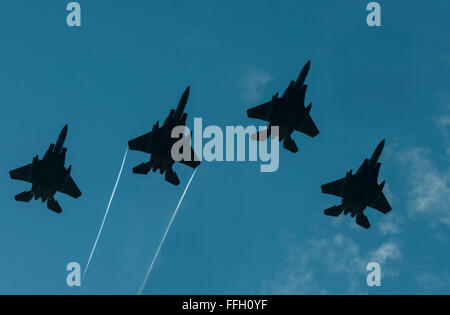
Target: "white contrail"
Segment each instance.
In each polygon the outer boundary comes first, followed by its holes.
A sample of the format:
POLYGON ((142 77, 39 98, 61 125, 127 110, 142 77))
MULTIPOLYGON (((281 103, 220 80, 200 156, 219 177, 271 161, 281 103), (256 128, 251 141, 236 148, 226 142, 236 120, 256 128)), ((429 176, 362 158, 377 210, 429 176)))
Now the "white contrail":
POLYGON ((115 194, 123 169, 126 159, 128 151, 128 147, 125 152, 121 166, 115 185, 108 203, 106 211, 102 222, 98 233, 94 244, 92 249, 85 269, 83 275, 83 279, 88 269, 94 253, 98 242, 102 232, 106 219, 108 215, 111 204, 115 194))
POLYGON ((138 294, 140 295, 142 294, 145 287, 150 274, 156 260, 163 245, 167 235, 176 216, 181 204, 188 189, 198 169, 197 167, 193 173, 182 195, 167 227, 164 233, 160 243, 158 247, 154 257, 148 270, 144 280, 138 294))

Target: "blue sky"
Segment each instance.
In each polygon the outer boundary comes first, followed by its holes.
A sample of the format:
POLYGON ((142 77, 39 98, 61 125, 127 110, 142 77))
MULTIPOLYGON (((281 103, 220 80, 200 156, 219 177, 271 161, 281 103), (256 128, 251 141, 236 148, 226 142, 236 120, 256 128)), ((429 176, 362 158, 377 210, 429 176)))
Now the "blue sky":
POLYGON ((193 170, 179 164, 175 168, 183 183, 178 187, 169 186, 160 175, 136 176, 130 170, 148 157, 144 153, 130 152, 97 251, 81 288, 68 288, 65 283, 67 263, 76 261, 85 266, 112 190, 128 140, 149 131, 156 120, 163 120, 189 84, 188 125, 193 124, 193 117, 202 117, 205 125, 246 125, 259 123, 246 117, 246 108, 267 101, 276 90, 282 92, 308 59, 312 59, 307 100, 314 103, 311 114, 321 132, 314 140, 298 133, 294 137, 300 149, 297 155, 281 150, 279 172, 261 174, 256 163, 203 163, 196 174, 143 293, 151 294, 366 293, 448 293, 450 288, 449 250, 450 234, 450 83, 449 2, 435 0, 425 7, 421 1, 381 1, 382 27, 370 29, 366 24, 366 1, 132 1, 82 1, 82 28, 69 28, 66 24, 65 2, 48 1, 5 1, 1 2, 0 43, 0 138, 2 144, 0 190, 1 215, 0 224, 0 293, 47 293, 70 294, 105 293, 137 293, 166 226, 193 170), (387 140, 380 177, 387 180, 386 192, 394 210, 386 217, 371 209, 367 213, 373 227, 367 231, 360 228, 348 217, 334 219, 323 215, 323 210, 339 202, 338 198, 321 194, 320 185, 343 176, 350 168, 357 168, 383 137, 387 140), (12 197, 28 187, 25 183, 10 181, 7 171, 30 162, 35 154, 42 156, 65 123, 69 124, 67 163, 84 196, 77 200, 58 194, 64 212, 57 217, 41 203, 19 204, 12 197), (365 265, 374 259, 382 264, 382 287, 367 288, 365 265))

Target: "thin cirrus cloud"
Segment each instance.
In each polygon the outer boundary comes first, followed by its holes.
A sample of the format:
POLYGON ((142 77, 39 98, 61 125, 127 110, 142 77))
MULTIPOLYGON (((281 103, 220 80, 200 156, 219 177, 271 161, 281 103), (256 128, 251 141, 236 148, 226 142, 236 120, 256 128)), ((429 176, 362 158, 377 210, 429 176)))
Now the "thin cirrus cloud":
POLYGON ((401 258, 401 254, 398 245, 392 242, 387 242, 382 245, 377 249, 376 250, 371 252, 369 255, 373 261, 383 264, 389 259, 396 260, 401 258))
POLYGON ((438 292, 444 290, 448 291, 450 287, 450 275, 446 272, 442 272, 438 274, 434 273, 426 272, 422 272, 416 276, 415 280, 418 285, 421 289, 426 291, 429 293, 438 292))
POLYGON ((380 232, 384 235, 393 235, 401 233, 401 227, 400 229, 401 224, 401 220, 399 216, 397 215, 388 215, 383 217, 377 225, 380 232))
MULTIPOLYGON (((450 116, 441 116, 436 118, 436 123, 437 123, 447 142, 448 144, 450 141, 450 116)), ((447 146, 446 153, 448 155, 450 155, 450 145, 447 146)))
MULTIPOLYGON (((406 171, 407 177, 405 181, 407 185, 407 199, 406 203, 409 215, 421 215, 426 217, 430 222, 430 226, 436 226, 438 222, 444 224, 450 227, 450 169, 447 162, 440 163, 442 159, 428 148, 419 146, 399 149, 396 154, 400 163, 402 168, 406 171)), ((434 116, 433 120, 445 139, 443 151, 450 155, 450 147, 449 143, 450 137, 450 115, 442 115, 440 116, 434 116)))
MULTIPOLYGON (((275 294, 342 294, 346 293, 357 294, 366 294, 368 289, 365 281, 367 274, 366 265, 371 262, 377 262, 382 265, 390 261, 396 261, 402 258, 398 245, 393 242, 388 242, 375 249, 364 254, 357 243, 353 240, 342 235, 336 235, 331 239, 309 240, 303 245, 294 247, 291 251, 286 268, 277 274, 276 279, 266 283, 264 293, 275 294), (329 287, 329 279, 336 279, 340 279, 338 286, 329 287)), ((383 266, 384 277, 395 277, 397 273, 383 266)))
POLYGON ((405 162, 409 171, 409 194, 408 210, 411 215, 420 214, 425 215, 435 222, 440 222, 450 226, 450 210, 448 205, 450 204, 450 169, 440 169, 437 164, 431 159, 429 150, 424 148, 418 147, 406 150, 400 156, 400 162, 405 162))
POLYGON ((239 86, 240 87, 243 100, 247 102, 254 102, 258 100, 262 97, 262 89, 270 82, 274 79, 274 77, 262 69, 252 65, 250 65, 245 67, 243 76, 240 81, 239 86))
MULTIPOLYGON (((402 217, 394 211, 388 214, 383 216, 377 224, 378 230, 384 235, 393 235, 401 233, 401 228, 403 221, 402 217)), ((390 188, 389 184, 385 184, 384 192, 391 205, 395 210, 396 206, 397 197, 393 193, 390 188)))
POLYGON ((447 138, 449 137, 450 127, 450 116, 442 116, 435 118, 435 119, 439 127, 444 134, 447 138))

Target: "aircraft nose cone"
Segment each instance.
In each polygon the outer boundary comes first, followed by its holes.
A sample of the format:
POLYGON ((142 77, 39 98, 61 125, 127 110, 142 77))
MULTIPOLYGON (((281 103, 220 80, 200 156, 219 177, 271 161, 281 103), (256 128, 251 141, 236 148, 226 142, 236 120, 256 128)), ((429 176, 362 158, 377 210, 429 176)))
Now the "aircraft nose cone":
POLYGON ((190 92, 190 86, 188 86, 184 92, 180 100, 179 105, 180 106, 182 107, 181 110, 182 113, 184 110, 184 108, 187 102, 190 92))
POLYGON ((310 68, 311 62, 311 60, 307 60, 309 61, 305 64, 303 71, 304 70, 305 73, 308 73, 310 68))
POLYGON ((300 76, 303 82, 305 80, 307 75, 308 75, 310 68, 311 61, 309 60, 304 66, 301 72, 300 76))
POLYGON ((385 139, 383 139, 379 144, 376 149, 374 153, 374 156, 375 154, 377 161, 382 152, 384 148, 385 143, 385 139))

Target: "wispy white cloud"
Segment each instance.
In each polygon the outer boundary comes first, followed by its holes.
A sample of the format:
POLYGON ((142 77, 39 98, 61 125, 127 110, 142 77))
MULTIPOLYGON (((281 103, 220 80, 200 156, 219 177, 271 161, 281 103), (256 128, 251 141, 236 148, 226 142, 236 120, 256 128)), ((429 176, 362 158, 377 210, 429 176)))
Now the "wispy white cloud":
POLYGON ((408 207, 410 215, 419 214, 426 215, 434 221, 439 221, 450 226, 450 170, 440 169, 430 157, 430 150, 422 148, 413 148, 402 152, 400 156, 400 161, 408 166, 408 174, 409 198, 408 207))
POLYGON ((384 193, 386 197, 389 201, 391 205, 395 203, 396 201, 396 197, 393 193, 389 184, 390 183, 386 183, 386 184, 384 188, 384 193))
POLYGON ((392 234, 398 234, 402 231, 401 230, 398 223, 393 219, 393 216, 389 217, 385 217, 388 219, 384 219, 384 218, 377 224, 378 228, 382 234, 387 235, 392 234))
MULTIPOLYGON (((383 235, 393 235, 401 233, 401 228, 403 221, 402 217, 396 212, 392 212, 383 216, 377 224, 376 227, 383 235)), ((397 196, 394 195, 391 189, 389 184, 386 184, 384 188, 384 193, 387 199, 393 208, 396 208, 395 204, 397 201, 397 196)))
MULTIPOLYGON (((399 247, 395 243, 391 242, 383 244, 378 248, 365 254, 361 253, 360 249, 356 242, 349 238, 337 234, 334 238, 330 239, 310 240, 302 246, 298 246, 292 249, 287 268, 281 271, 277 276, 275 280, 268 283, 266 287, 265 293, 278 294, 340 294, 344 293, 363 294, 368 292, 368 288, 366 285, 366 267, 369 262, 375 261, 383 265, 389 260, 397 260, 401 259, 401 255, 399 247)), ((389 272, 383 271, 383 275, 390 277, 395 276, 394 272, 389 272)))
POLYGON ((383 264, 389 259, 396 260, 401 258, 401 254, 398 245, 392 242, 382 244, 379 248, 374 251, 370 252, 369 255, 373 261, 383 264))
POLYGON ((450 116, 448 116, 442 115, 444 116, 435 117, 435 120, 437 124, 443 133, 447 138, 449 137, 450 125, 450 116))
MULTIPOLYGON (((446 155, 450 157, 450 115, 442 115, 434 118, 439 128, 444 136, 447 143, 446 155)), ((447 107, 450 108, 450 103, 448 103, 447 107)))
MULTIPOLYGON (((434 116, 433 119, 445 139, 443 146, 443 151, 447 156, 443 155, 434 154, 427 148, 418 146, 406 148, 397 147, 395 153, 401 166, 405 171, 405 182, 407 190, 407 199, 404 203, 407 207, 408 214, 412 216, 417 215, 421 215, 428 219, 432 227, 442 223, 450 227, 450 169, 448 166, 448 156, 450 153, 450 114, 443 114, 438 116, 434 116)), ((446 94, 439 95, 442 104, 447 104, 448 98, 446 94)))
POLYGON ((259 100, 261 96, 261 91, 268 83, 274 79, 274 77, 262 69, 256 67, 252 65, 244 67, 244 73, 242 78, 239 84, 242 94, 244 101, 249 102, 253 102, 259 100))
POLYGON ((448 273, 442 274, 436 274, 428 272, 423 272, 418 275, 415 280, 421 289, 428 292, 435 292, 440 291, 449 292, 450 288, 450 276, 448 273))

